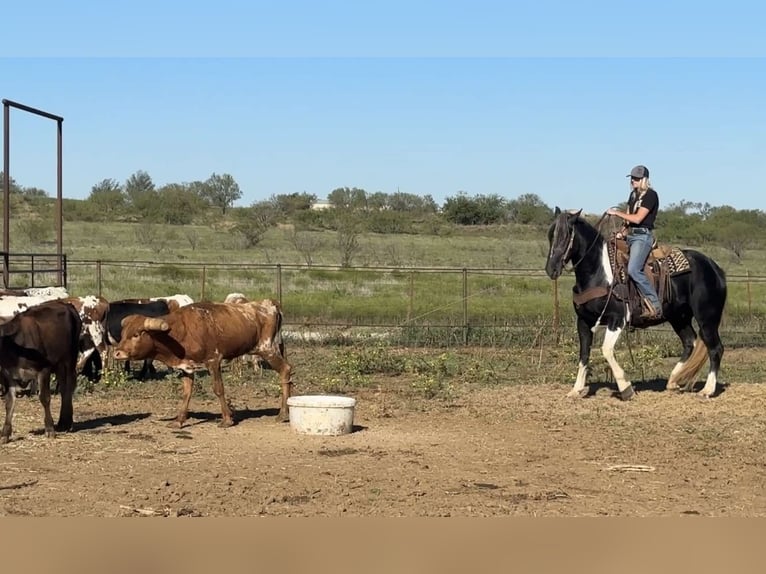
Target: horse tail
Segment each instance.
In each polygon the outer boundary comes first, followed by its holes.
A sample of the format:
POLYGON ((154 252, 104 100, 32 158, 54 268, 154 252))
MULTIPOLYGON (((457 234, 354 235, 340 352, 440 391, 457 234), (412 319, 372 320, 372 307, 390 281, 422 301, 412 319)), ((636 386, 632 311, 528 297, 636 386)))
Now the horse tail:
POLYGON ((700 370, 708 357, 707 349, 701 338, 697 337, 691 354, 688 359, 684 362, 682 368, 677 372, 673 378, 679 387, 683 388, 687 384, 693 384, 694 378, 700 370))

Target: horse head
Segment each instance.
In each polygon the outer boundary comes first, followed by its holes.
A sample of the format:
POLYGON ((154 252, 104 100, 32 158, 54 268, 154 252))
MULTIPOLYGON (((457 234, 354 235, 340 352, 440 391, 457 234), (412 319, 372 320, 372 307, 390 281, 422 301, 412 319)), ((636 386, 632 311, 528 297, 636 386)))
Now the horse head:
POLYGON ((561 274, 565 264, 569 261, 572 255, 572 249, 575 236, 574 224, 581 214, 582 210, 572 210, 563 212, 556 206, 554 214, 555 218, 548 231, 549 251, 545 268, 548 276, 552 279, 557 279, 561 274))

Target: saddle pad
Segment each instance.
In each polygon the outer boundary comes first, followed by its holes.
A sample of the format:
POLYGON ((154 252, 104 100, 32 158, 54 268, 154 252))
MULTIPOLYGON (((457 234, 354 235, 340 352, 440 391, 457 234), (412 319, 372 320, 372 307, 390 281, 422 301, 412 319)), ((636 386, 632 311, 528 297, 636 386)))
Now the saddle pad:
MULTIPOLYGON (((670 276, 674 276, 686 272, 690 271, 690 264, 687 258, 681 249, 677 247, 670 247, 666 245, 662 245, 654 249, 651 254, 658 263, 662 263, 666 259, 668 263, 668 272, 670 276)), ((621 265, 616 265, 616 259, 617 251, 615 241, 607 241, 607 247, 608 255, 612 269, 617 271, 617 282, 627 282, 627 271, 625 267, 621 265)))
POLYGON ((671 276, 690 271, 690 262, 681 249, 674 246, 667 257, 669 272, 671 276))

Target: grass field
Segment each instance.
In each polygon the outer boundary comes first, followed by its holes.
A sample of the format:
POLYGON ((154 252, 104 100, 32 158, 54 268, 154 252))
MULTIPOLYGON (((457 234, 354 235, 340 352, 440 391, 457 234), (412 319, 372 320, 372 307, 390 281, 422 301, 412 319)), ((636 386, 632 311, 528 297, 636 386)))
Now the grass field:
MULTIPOLYGON (((336 233, 327 231, 296 231, 290 224, 271 229, 256 248, 245 249, 239 237, 222 227, 66 222, 64 229, 65 251, 68 257, 68 287, 72 294, 100 293, 108 299, 187 293, 196 299, 221 300, 230 292, 241 292, 252 298, 273 297, 282 300, 288 326, 312 331, 325 326, 330 337, 340 341, 355 327, 387 327, 388 336, 408 344, 533 344, 541 338, 560 341, 572 335, 574 318, 570 296, 573 277, 567 273, 554 285, 543 272, 547 248, 546 230, 529 226, 453 227, 437 235, 361 235, 352 268, 340 268, 336 233)), ((740 259, 718 245, 692 246, 712 256, 726 270, 729 281, 729 297, 724 321, 725 335, 733 345, 760 344, 766 315, 766 255, 760 250, 747 251, 740 259)), ((52 241, 33 241, 20 234, 12 236, 13 251, 55 252, 52 241)), ((24 283, 29 277, 14 275, 14 280, 24 283)))

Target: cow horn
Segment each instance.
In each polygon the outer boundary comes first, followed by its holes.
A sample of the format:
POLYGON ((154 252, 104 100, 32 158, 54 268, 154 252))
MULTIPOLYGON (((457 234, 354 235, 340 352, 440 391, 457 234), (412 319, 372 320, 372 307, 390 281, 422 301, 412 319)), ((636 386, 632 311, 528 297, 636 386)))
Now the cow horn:
POLYGON ((144 329, 147 330, 164 331, 168 331, 170 328, 166 321, 159 318, 146 318, 144 322, 144 329))

